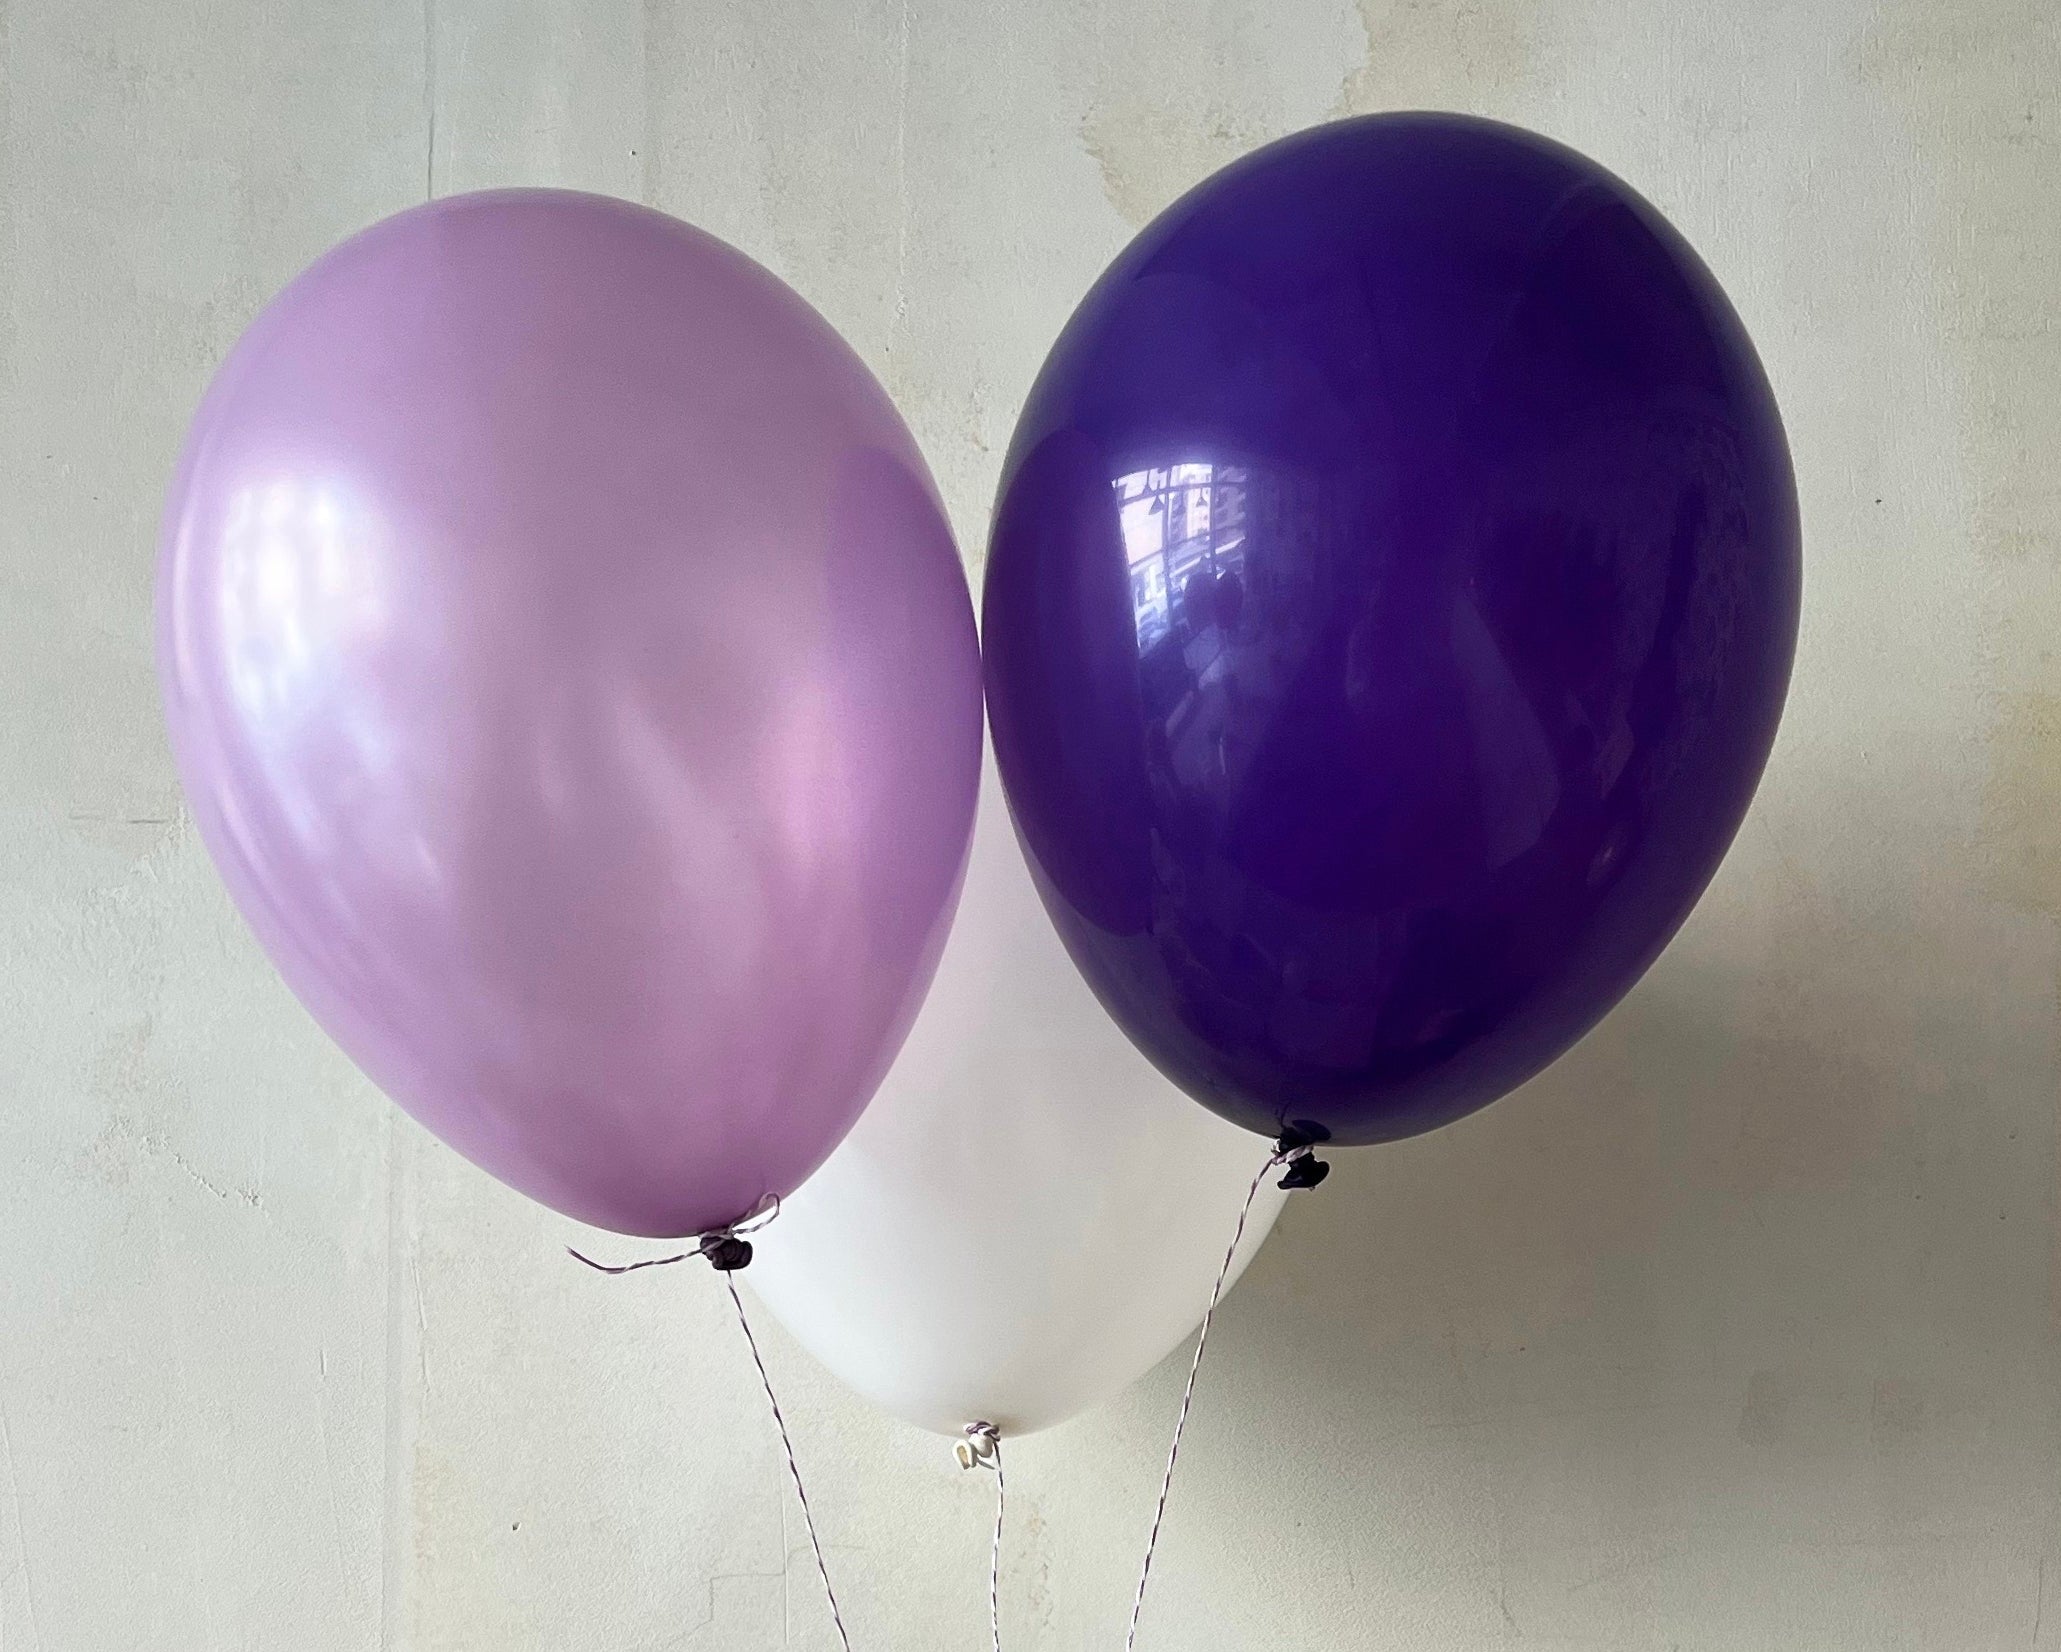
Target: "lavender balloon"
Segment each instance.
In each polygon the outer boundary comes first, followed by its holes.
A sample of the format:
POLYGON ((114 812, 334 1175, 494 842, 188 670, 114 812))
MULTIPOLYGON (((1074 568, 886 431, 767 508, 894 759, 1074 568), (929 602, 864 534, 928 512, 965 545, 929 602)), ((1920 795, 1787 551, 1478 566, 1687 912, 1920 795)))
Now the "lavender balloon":
POLYGON ((1743 817, 1773 738, 1790 670, 1800 595, 1799 527, 1788 452, 1771 390, 1740 321, 1689 245, 1627 185, 1573 151, 1516 129, 1454 116, 1409 113, 1337 123, 1271 145, 1205 182, 1141 234, 1084 299, 1033 387, 1004 470, 986 576, 984 640, 995 748, 1016 823, 1055 923, 1101 1000, 1160 1069, 1206 1104, 1252 1129, 1372 1143, 1424 1131, 1492 1101, 1565 1051, 1638 978, 1690 911, 1743 817))
POLYGON ((900 1044, 942 949, 967 851, 981 748, 978 662, 969 596, 933 486, 908 432, 862 363, 798 297, 744 255, 664 215, 596 196, 516 190, 453 198, 388 219, 324 257, 264 311, 221 370, 197 417, 170 492, 159 565, 160 664, 173 746, 199 829, 239 906, 293 990, 374 1081, 444 1140, 513 1186, 577 1218, 628 1233, 679 1237, 728 1222, 799 1184, 853 1124, 900 1044))

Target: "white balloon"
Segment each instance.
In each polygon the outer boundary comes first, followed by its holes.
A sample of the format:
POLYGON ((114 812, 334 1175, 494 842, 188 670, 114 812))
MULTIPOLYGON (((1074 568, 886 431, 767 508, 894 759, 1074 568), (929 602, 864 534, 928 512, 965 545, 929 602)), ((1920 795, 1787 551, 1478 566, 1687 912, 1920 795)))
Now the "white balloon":
MULTIPOLYGON (((935 985, 892 1072, 850 1136, 754 1241, 758 1255, 742 1277, 796 1338, 849 1386, 893 1414, 945 1434, 984 1420, 1011 1437, 1049 1426, 1105 1399, 1153 1367, 1200 1321, 1248 1188, 1272 1147, 1189 1100, 1155 1072, 1109 1020, 1074 969, 1035 894, 989 762, 964 897, 935 985)), ((1232 1271, 1234 1280, 1266 1237, 1285 1198, 1267 1178, 1232 1271)))

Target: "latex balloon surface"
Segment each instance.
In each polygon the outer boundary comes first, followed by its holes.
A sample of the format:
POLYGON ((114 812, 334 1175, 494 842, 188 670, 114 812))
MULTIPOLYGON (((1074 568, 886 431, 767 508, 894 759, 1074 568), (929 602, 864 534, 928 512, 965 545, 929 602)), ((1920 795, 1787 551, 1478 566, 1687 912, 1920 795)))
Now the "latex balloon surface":
POLYGON ((1790 669, 1801 591, 1796 503, 1784 436, 1766 378, 1738 318, 1692 249, 1628 186, 1573 151, 1515 129, 1454 116, 1397 114, 1320 127, 1257 152, 1198 187, 1140 235, 1085 297, 1037 379, 1005 464, 986 576, 983 637, 993 740, 1021 838, 1065 944, 1108 1010, 1164 1073, 1211 1108, 1266 1135, 1298 1122, 1343 1143, 1406 1137, 1491 1102, 1563 1052, 1639 977, 1693 907, 1742 819, 1773 739, 1790 669))
MULTIPOLYGON (((994 787, 984 801, 961 910, 936 985, 880 1094, 840 1148, 754 1240, 757 1256, 742 1278, 806 1347, 859 1394, 916 1424, 955 1436, 968 1421, 991 1421, 1012 1437, 1053 1424, 1112 1395, 1163 1359, 1199 1321, 1265 1145, 1187 1102, 1140 1058, 1094 1003, 1045 920, 994 787)), ((1286 1195, 1263 1187, 1236 1263, 1239 1272, 1264 1240, 1286 1195)))
POLYGON ((860 361, 793 292, 741 254, 680 222, 620 201, 520 190, 447 199, 378 224, 319 261, 262 313, 220 371, 195 421, 168 500, 159 571, 160 665, 173 744, 197 824, 241 910, 293 989, 371 1078, 443 1139, 512 1185, 580 1219, 630 1233, 678 1236, 730 1221, 801 1183, 857 1118, 912 1020, 948 928, 970 829, 980 753, 977 652, 967 591, 928 473, 904 426, 860 361))

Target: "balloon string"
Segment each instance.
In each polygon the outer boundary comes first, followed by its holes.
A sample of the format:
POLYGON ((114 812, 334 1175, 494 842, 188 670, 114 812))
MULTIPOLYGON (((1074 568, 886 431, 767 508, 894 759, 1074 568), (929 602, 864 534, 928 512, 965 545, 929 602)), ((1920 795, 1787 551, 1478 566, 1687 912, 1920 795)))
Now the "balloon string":
POLYGON ((1000 1652, 1001 1643, 999 1621, 999 1589, 1002 1543, 1006 1505, 1006 1481, 1000 1457, 1000 1449, 998 1440, 996 1465, 997 1483, 996 1518, 991 1553, 990 1582, 991 1631, 994 1652, 1000 1652))
POLYGON ((568 1254, 594 1271, 613 1276, 620 1276, 646 1268, 671 1265, 699 1256, 708 1259, 722 1272, 748 1265, 751 1255, 750 1245, 737 1246, 736 1241, 767 1226, 780 1214, 781 1202, 777 1194, 768 1194, 750 1213, 731 1224, 697 1236, 697 1249, 622 1265, 605 1265, 568 1246, 568 1254))
POLYGON ((999 1617, 999 1590, 1002 1544, 1006 1506, 1006 1481, 1000 1454, 999 1439, 996 1448, 996 1466, 997 1486, 996 1517, 991 1551, 990 1584, 991 1633, 994 1652, 1000 1652, 1001 1644, 999 1617))
POLYGON ((1213 1320, 1261 1185, 1274 1170, 1286 1164, 1292 1167, 1283 1187, 1310 1187, 1321 1181, 1329 1168, 1313 1158, 1307 1141, 1284 1137, 1253 1177, 1213 1287, 1198 1336, 1158 1494, 1157 1501, 1129 1621, 1124 1652, 1134 1652, 1149 1579, 1184 1432, 1213 1320))
POLYGON ((646 1268, 670 1265, 696 1257, 700 1252, 684 1252, 669 1256, 642 1260, 625 1265, 607 1265, 593 1259, 572 1247, 567 1247, 568 1254, 594 1271, 613 1276, 623 1275, 646 1268))
POLYGON ((1006 1480, 1002 1458, 1002 1443, 999 1431, 989 1422, 974 1422, 963 1429, 968 1441, 958 1448, 958 1458, 963 1468, 991 1467, 996 1475, 997 1494, 989 1573, 989 1594, 992 1652, 1001 1652, 999 1597, 1001 1561, 1006 1505, 1006 1480))
POLYGON ((725 1271, 722 1276, 770 1406, 780 1437, 787 1466, 802 1513, 807 1533, 840 1643, 845 1652, 850 1652, 850 1642, 844 1625, 789 1433, 771 1380, 759 1350, 734 1279, 734 1271, 725 1271))
POLYGON ((616 1266, 604 1265, 568 1247, 573 1258, 603 1274, 622 1275, 647 1267, 671 1265, 697 1255, 705 1258, 721 1274, 771 1410, 841 1647, 850 1652, 849 1642, 785 1418, 735 1282, 735 1275, 752 1259, 752 1246, 741 1236, 764 1227, 780 1213, 779 1198, 769 1195, 753 1212, 733 1224, 700 1235, 697 1250, 616 1266))

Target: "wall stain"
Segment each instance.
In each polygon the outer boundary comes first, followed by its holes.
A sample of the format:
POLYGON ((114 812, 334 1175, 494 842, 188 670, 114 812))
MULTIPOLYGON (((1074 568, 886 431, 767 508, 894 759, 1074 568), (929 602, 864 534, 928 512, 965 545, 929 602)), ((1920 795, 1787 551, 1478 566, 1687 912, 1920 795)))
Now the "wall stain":
MULTIPOLYGON (((1098 53, 1097 79, 1080 131, 1083 144, 1100 169, 1105 196, 1128 225, 1141 227, 1194 184, 1242 155, 1304 123, 1251 72, 1252 46, 1225 26, 1159 36, 1145 57, 1124 51, 1098 53)), ((1525 8, 1483 6, 1474 0, 1358 0, 1357 20, 1364 43, 1359 61, 1345 70, 1322 118, 1337 119, 1385 108, 1439 108, 1493 113, 1506 108, 1533 79, 1536 21, 1525 8)))
POLYGON ((1355 54, 1350 8, 1343 0, 1321 1, 1292 25, 1265 12, 1220 5, 1186 10, 1156 28, 1121 8, 1097 6, 1082 21, 1080 48, 1073 58, 1083 76, 1079 139, 1099 169, 1105 198, 1128 225, 1140 228, 1186 191, 1226 165, 1277 137, 1321 119, 1337 84, 1338 65, 1355 54))
POLYGON ((1185 190, 1275 135, 1252 117, 1219 101, 1195 105, 1138 95, 1123 95, 1099 102, 1083 117, 1081 139, 1101 171, 1105 194, 1118 213, 1134 228, 1142 227, 1185 190))
POLYGON ((1365 58, 1345 76, 1330 114, 1335 118, 1385 109, 1432 108, 1489 113, 1537 79, 1531 71, 1537 52, 1538 17, 1534 8, 1481 4, 1476 0, 1357 0, 1366 39, 1365 58))
POLYGON ((80 1154, 78 1165, 81 1174, 91 1175, 114 1189, 128 1186, 136 1168, 150 1161, 168 1165, 210 1196, 222 1202, 239 1204, 262 1213, 265 1207, 261 1191, 211 1176, 173 1145, 163 1125, 140 1123, 122 1111, 115 1114, 80 1154))
POLYGON ((1048 1631, 1054 1627, 1055 1604, 1051 1583, 1052 1562, 1045 1520, 1039 1506, 1034 1503, 1027 1508, 1021 1523, 1022 1558, 1016 1570, 1021 1571, 1028 1564, 1030 1578, 1025 1590, 1025 1613, 1037 1630, 1048 1631))
POLYGON ((1900 0, 1862 44, 1855 67, 1861 81, 1903 107, 1914 145, 1932 168, 1918 194, 1921 232, 1930 231, 1937 290, 1930 319, 1955 371, 1951 386, 1976 591, 1983 612, 1984 666, 1994 700, 1981 828, 1991 894, 2021 909, 2061 918, 2061 680, 2054 643, 2061 630, 2061 472, 2051 461, 2061 442, 2061 403, 2051 391, 2061 372, 2061 331, 2053 325, 2052 271, 2061 264, 2061 213, 2031 209, 2050 197, 2052 173, 2061 161, 2061 112, 2053 89, 2061 71, 2061 35, 2050 29, 2046 0, 2006 0, 1979 11, 1900 0))
MULTIPOLYGON (((1856 69, 1862 81, 1897 106, 1931 174, 1915 197, 1937 271, 1934 325, 1947 351, 1983 645, 1981 664, 1994 713, 1985 741, 1988 770, 1981 801, 1979 863, 1989 895, 2011 907, 2061 921, 2061 590, 2061 405, 2061 331, 2054 323, 2053 271, 2061 265, 2061 213, 2053 210, 2052 182, 2061 154, 2061 41, 2048 0, 1995 0, 1982 7, 1939 6, 1927 0, 1894 0, 1860 49, 1856 69)), ((2061 1329, 2061 1222, 2049 1216, 2049 1324, 2061 1329)), ((2057 932, 2049 1033, 2061 1025, 2061 932, 2057 932)), ((2055 1086, 2053 1172, 2061 1179, 2061 1086, 2055 1086)))
POLYGON ((66 822, 72 838, 121 859, 132 866, 163 859, 177 848, 192 830, 192 819, 183 807, 172 805, 145 813, 132 809, 75 809, 67 811, 66 822))

